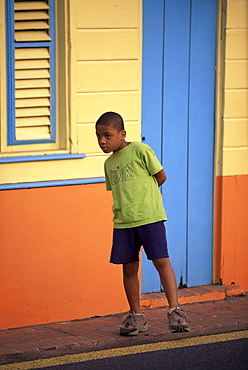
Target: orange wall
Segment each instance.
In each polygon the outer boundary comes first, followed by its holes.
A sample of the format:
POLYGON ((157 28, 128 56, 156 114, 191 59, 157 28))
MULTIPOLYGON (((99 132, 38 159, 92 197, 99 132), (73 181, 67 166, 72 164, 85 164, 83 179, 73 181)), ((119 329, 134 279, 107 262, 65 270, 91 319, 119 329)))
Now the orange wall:
POLYGON ((0 235, 1 257, 0 277, 1 285, 0 329, 52 322, 84 318, 96 315, 102 315, 126 311, 128 308, 122 286, 121 267, 109 263, 109 254, 111 246, 112 228, 111 193, 105 191, 105 183, 85 185, 53 187, 35 189, 4 191, 0 192, 0 235))
MULTIPOLYGON (((128 307, 122 285, 121 267, 108 263, 111 245, 112 229, 111 193, 105 191, 105 183, 85 185, 53 187, 35 189, 4 191, 0 191, 0 245, 1 249, 0 270, 0 301, 0 329, 52 322, 71 320, 126 311, 128 307)), ((248 244, 248 192, 248 175, 217 177, 217 199, 215 243, 215 281, 221 278, 224 285, 234 283, 248 289, 248 276, 247 272, 248 260, 247 248, 248 244)))
POLYGON ((248 207, 248 175, 238 175, 234 176, 217 177, 216 196, 217 194, 217 204, 215 226, 215 253, 214 257, 215 271, 215 281, 218 281, 218 274, 224 284, 229 284, 234 283, 248 289, 248 207))

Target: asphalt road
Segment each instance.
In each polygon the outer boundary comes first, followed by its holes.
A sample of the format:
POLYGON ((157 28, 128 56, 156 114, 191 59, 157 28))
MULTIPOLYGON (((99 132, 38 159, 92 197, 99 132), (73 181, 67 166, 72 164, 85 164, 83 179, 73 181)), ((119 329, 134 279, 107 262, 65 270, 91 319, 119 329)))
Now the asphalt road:
POLYGON ((162 342, 139 345, 130 347, 116 348, 108 350, 103 350, 86 353, 68 355, 46 359, 37 360, 28 362, 14 363, 0 366, 0 370, 28 370, 35 369, 60 370, 98 369, 101 370, 124 370, 132 369, 136 370, 151 369, 181 370, 187 369, 191 370, 198 369, 205 370, 209 369, 214 370, 248 370, 248 330, 236 332, 217 334, 162 342))
POLYGON ((57 366, 43 369, 48 369, 61 370, 65 369, 72 370, 88 369, 111 370, 122 370, 133 369, 137 370, 146 369, 164 369, 168 370, 183 369, 199 369, 204 370, 208 369, 229 370, 248 369, 248 339, 238 339, 238 340, 187 347, 157 351, 143 353, 88 361, 75 364, 57 366))

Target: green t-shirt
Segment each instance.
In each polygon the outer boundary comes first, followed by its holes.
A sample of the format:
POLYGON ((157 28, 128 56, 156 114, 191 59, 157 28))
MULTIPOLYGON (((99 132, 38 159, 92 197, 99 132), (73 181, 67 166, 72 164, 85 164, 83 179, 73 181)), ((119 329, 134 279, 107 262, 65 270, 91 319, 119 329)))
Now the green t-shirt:
POLYGON ((114 217, 113 219, 115 228, 130 228, 166 220, 166 214, 162 202, 162 197, 156 179, 153 175, 163 169, 154 152, 147 144, 132 142, 121 150, 114 153, 106 160, 104 166, 106 181, 106 189, 112 191, 114 203, 113 208, 114 217))

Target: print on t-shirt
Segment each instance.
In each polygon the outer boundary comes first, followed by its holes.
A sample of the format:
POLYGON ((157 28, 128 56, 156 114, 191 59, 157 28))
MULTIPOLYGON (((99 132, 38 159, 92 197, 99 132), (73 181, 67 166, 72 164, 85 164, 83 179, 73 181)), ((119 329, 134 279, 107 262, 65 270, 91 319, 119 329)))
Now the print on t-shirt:
MULTIPOLYGON (((110 170, 109 177, 112 185, 115 185, 119 183, 120 182, 134 180, 133 165, 133 161, 132 161, 124 167, 114 171, 112 170, 110 170)), ((119 168, 119 166, 116 167, 119 168)))

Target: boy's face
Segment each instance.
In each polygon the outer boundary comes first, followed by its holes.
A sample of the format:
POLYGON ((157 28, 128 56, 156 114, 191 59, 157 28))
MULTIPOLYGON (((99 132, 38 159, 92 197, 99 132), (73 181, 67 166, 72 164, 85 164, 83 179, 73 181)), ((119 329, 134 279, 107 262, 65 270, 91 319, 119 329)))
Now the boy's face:
POLYGON ((120 150, 126 146, 127 144, 125 140, 126 134, 127 133, 123 130, 119 131, 115 128, 110 125, 109 126, 97 125, 96 128, 96 134, 98 141, 98 143, 100 147, 104 153, 116 152, 120 150))

